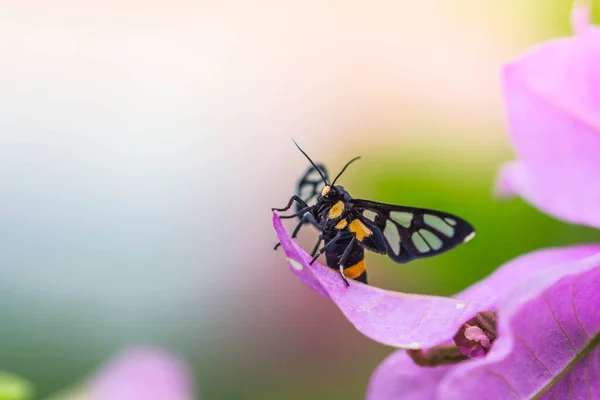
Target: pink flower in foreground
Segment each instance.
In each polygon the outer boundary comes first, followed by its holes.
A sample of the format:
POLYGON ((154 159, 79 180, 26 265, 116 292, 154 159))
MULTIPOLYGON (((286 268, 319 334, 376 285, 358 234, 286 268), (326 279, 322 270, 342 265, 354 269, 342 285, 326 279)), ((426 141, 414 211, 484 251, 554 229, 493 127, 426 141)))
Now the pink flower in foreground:
POLYGON ((185 365, 173 356, 160 350, 151 348, 135 348, 126 351, 107 364, 91 382, 83 398, 87 400, 190 400, 194 399, 192 379, 185 365))
POLYGON ((576 36, 550 41, 534 48, 519 59, 507 65, 503 73, 503 82, 510 134, 517 159, 505 165, 500 172, 496 190, 503 196, 519 195, 546 213, 569 222, 600 227, 600 29, 590 25, 589 6, 581 4, 575 6, 572 13, 572 24, 576 36))
POLYGON ((428 367, 417 365, 404 349, 393 354, 374 372, 368 391, 368 400, 407 399, 505 399, 551 398, 552 393, 561 394, 571 386, 572 392, 587 390, 600 398, 600 351, 594 348, 600 340, 600 292, 597 288, 600 281, 600 245, 543 250, 513 260, 485 279, 452 298, 397 293, 354 282, 346 288, 337 272, 318 263, 309 266, 310 258, 289 236, 276 214, 274 226, 293 272, 312 290, 332 300, 356 328, 368 337, 385 344, 409 350, 413 354, 432 354, 441 365, 447 360, 458 363, 447 366, 428 367), (475 319, 490 310, 498 314, 497 337, 492 337, 489 344, 479 330, 466 331, 475 319), (461 347, 467 344, 474 346, 466 350, 475 360, 461 360, 455 354, 436 356, 437 349, 455 348, 453 341, 461 347))
POLYGON ((465 298, 481 298, 487 291, 500 294, 494 301, 498 314, 498 336, 485 357, 452 365, 430 368, 417 366, 404 350, 395 352, 377 368, 371 379, 367 400, 405 399, 409 400, 446 399, 564 399, 600 399, 600 350, 597 346, 600 341, 600 292, 597 287, 600 280, 600 246, 581 246, 562 249, 544 250, 521 257, 505 265, 489 277, 457 296, 465 298), (511 279, 513 275, 524 274, 526 269, 532 276, 521 280, 511 279))

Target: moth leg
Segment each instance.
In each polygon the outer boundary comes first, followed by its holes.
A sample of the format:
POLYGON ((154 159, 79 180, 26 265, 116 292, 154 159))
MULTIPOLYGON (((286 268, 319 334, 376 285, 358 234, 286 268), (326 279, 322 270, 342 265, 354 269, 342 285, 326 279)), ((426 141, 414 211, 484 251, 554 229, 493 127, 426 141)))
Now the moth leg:
POLYGON ((342 232, 341 231, 337 233, 337 234, 332 240, 325 245, 314 255, 312 259, 309 263, 309 265, 312 265, 318 258, 321 255, 330 247, 338 241, 342 236, 342 232))
POLYGON ((307 222, 309 222, 315 225, 317 225, 318 224, 316 220, 313 215, 309 212, 306 212, 300 219, 299 223, 297 225, 292 233, 291 238, 296 238, 299 231, 302 226, 307 222))
MULTIPOLYGON (((317 221, 316 220, 312 214, 307 212, 301 218, 299 222, 295 228, 291 236, 292 239, 296 238, 298 233, 300 229, 306 222, 310 222, 316 225, 317 221)), ((279 242, 275 245, 274 250, 277 250, 281 243, 280 244, 279 242)))
POLYGON ((343 280, 347 287, 351 286, 350 285, 347 279, 344 274, 344 269, 343 264, 339 264, 339 271, 343 280))
POLYGON ((319 246, 323 239, 323 235, 321 233, 318 238, 318 240, 313 249, 311 253, 311 257, 314 257, 318 250, 319 246))
POLYGON ((315 207, 311 206, 308 206, 299 210, 295 213, 290 215, 286 215, 280 216, 280 219, 288 219, 296 217, 304 216, 306 213, 310 213, 310 211, 315 207))
POLYGON ((298 196, 294 194, 290 199, 285 208, 273 208, 270 210, 275 211, 286 211, 291 208, 291 207, 295 200, 297 202, 301 205, 302 208, 307 208, 308 206, 306 202, 298 196))
POLYGON ((351 240, 347 247, 345 249, 340 259, 339 266, 339 270, 341 274, 342 278, 346 285, 346 286, 350 286, 348 281, 344 274, 344 265, 356 240, 356 236, 354 236, 351 240))

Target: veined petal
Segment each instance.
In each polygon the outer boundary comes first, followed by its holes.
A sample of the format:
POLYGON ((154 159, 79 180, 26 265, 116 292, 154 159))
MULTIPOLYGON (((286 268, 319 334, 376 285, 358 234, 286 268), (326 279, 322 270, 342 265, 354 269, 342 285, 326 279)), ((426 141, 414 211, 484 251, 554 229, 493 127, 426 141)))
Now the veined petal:
POLYGON ((498 303, 499 321, 499 336, 484 359, 458 365, 450 371, 440 384, 440 393, 444 393, 443 399, 462 399, 466 396, 480 398, 491 391, 499 398, 513 398, 528 399, 541 398, 544 394, 550 398, 555 391, 563 391, 568 386, 576 398, 600 398, 600 352, 597 346, 600 340, 600 255, 595 256, 565 264, 548 272, 545 279, 538 278, 520 283, 498 303), (572 382, 584 383, 578 385, 572 382))
MULTIPOLYGON (((461 293, 466 299, 495 294, 493 302, 498 312, 498 335, 486 357, 457 364, 451 367, 443 367, 435 393, 429 399, 454 400, 469 398, 484 398, 492 392, 497 399, 534 399, 569 398, 567 393, 572 393, 573 398, 600 398, 600 351, 597 346, 600 338, 600 246, 579 246, 570 248, 542 250, 519 258, 508 263, 486 279, 461 293)), ((403 385, 390 386, 396 374, 396 382, 418 382, 422 379, 429 379, 431 372, 426 367, 419 370, 424 377, 411 373, 407 375, 387 360, 379 366, 371 379, 369 394, 395 391, 397 398, 402 398, 403 385)), ((376 400, 380 398, 369 395, 369 399, 376 400)))

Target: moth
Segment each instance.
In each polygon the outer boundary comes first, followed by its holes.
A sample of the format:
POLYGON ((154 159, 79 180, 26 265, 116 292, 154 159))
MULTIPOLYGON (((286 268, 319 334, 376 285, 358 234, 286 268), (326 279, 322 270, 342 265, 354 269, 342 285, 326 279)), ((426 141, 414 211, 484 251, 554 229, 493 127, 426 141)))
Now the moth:
POLYGON ((335 184, 349 165, 361 158, 357 157, 349 161, 330 184, 327 169, 321 164, 315 164, 294 140, 297 147, 308 160, 311 165, 298 182, 297 193, 291 197, 286 207, 271 209, 280 212, 288 211, 295 202, 295 213, 280 218, 298 218, 299 222, 293 231, 292 238, 296 237, 302 226, 310 223, 320 231, 319 238, 312 252, 311 266, 321 254, 325 254, 327 266, 339 272, 345 284, 349 286, 348 278, 367 283, 367 277, 364 250, 386 255, 396 263, 406 263, 419 258, 436 256, 472 239, 476 235, 473 226, 461 218, 449 213, 423 208, 388 204, 367 200, 352 198, 343 186, 335 184))

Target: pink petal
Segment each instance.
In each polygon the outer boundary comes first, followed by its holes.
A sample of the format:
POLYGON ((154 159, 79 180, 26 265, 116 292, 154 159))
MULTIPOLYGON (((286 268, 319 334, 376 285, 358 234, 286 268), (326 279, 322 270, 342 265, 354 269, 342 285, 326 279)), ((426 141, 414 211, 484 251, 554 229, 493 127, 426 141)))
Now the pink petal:
MULTIPOLYGON (((498 336, 485 358, 462 363, 446 368, 432 399, 449 400, 469 398, 488 398, 489 393, 494 393, 494 398, 510 398, 530 399, 548 388, 544 398, 550 399, 555 390, 556 399, 570 387, 572 392, 579 394, 571 398, 600 398, 600 351, 591 349, 600 339, 600 246, 580 246, 572 248, 544 250, 521 257, 503 266, 493 275, 463 292, 465 297, 495 296, 494 302, 498 310, 498 336), (575 362, 577 357, 582 357, 571 370, 569 364, 575 362), (550 387, 554 378, 559 382, 554 387, 550 387), (555 378, 564 373, 561 379, 555 378)), ((406 382, 406 375, 386 361, 375 371, 369 386, 370 393, 383 393, 395 391, 395 398, 401 398, 405 384, 410 387, 411 383, 392 384, 394 382, 406 382)), ((430 373, 427 368, 420 368, 424 378, 414 374, 410 374, 411 382, 417 382, 428 377, 430 373)), ((369 399, 379 399, 374 395, 370 395, 369 399)))
POLYGON ((473 347, 466 355, 470 358, 472 359, 481 358, 485 356, 485 350, 481 347, 473 347))
POLYGON ((377 367, 371 379, 367 392, 366 400, 431 400, 436 399, 437 386, 446 373, 451 368, 446 366, 431 368, 417 366, 403 349, 393 353, 377 367))
POLYGON ((374 340, 394 347, 414 349, 431 347, 452 338, 464 322, 473 317, 480 309, 480 303, 476 301, 465 301, 449 298, 408 294, 383 290, 354 281, 347 288, 337 272, 316 262, 312 266, 308 265, 311 257, 290 238, 277 214, 273 214, 274 227, 290 264, 291 269, 309 288, 333 301, 347 318, 360 332, 374 340))
MULTIPOLYGON (((460 299, 479 300, 495 308, 500 300, 518 284, 522 282, 535 282, 535 287, 543 287, 553 284, 564 272, 560 267, 596 255, 600 250, 600 245, 580 245, 568 247, 544 249, 520 256, 503 265, 483 280, 474 284, 456 295, 460 299)), ((534 286, 529 287, 533 290, 534 286)))
POLYGON ((512 398, 516 396, 525 400, 541 394, 547 389, 551 392, 570 384, 569 380, 585 382, 586 385, 573 386, 573 390, 581 393, 574 398, 596 398, 600 398, 600 365, 596 364, 600 359, 600 352, 592 349, 600 339, 600 255, 565 264, 550 272, 556 278, 553 284, 538 291, 545 284, 535 281, 524 282, 518 285, 499 302, 499 336, 484 359, 458 365, 447 374, 440 385, 440 391, 444 393, 443 399, 482 398, 491 391, 498 398, 512 398), (583 357, 574 368, 569 369, 569 364, 576 361, 576 357, 583 357), (562 380, 556 388, 552 388, 553 379, 562 380), (594 368, 589 368, 590 362, 594 363, 594 368), (557 378, 566 372, 565 377, 557 378))
POLYGON ((400 293, 384 290, 354 281, 347 288, 337 272, 316 262, 311 266, 307 265, 312 258, 290 238, 277 214, 273 214, 274 227, 290 264, 291 269, 309 288, 334 302, 346 317, 361 333, 381 343, 395 347, 411 349, 426 348, 450 341, 464 323, 481 311, 487 311, 495 308, 499 298, 518 282, 536 277, 538 284, 551 284, 555 278, 551 270, 559 264, 587 257, 600 251, 600 246, 580 246, 563 249, 551 249, 529 254, 516 259, 504 266, 484 280, 472 286, 456 296, 458 299, 400 293))
POLYGON ((573 11, 573 24, 579 35, 572 38, 553 40, 536 47, 519 59, 507 65, 503 72, 503 81, 510 133, 517 159, 501 171, 497 189, 503 195, 518 194, 543 211, 556 217, 574 223, 600 227, 600 112, 600 31, 585 24, 589 10, 579 4, 573 11))
POLYGON ((149 348, 134 348, 126 351, 108 364, 93 380, 89 389, 89 400, 193 400, 193 382, 187 369, 183 363, 169 354, 157 349, 149 348))

